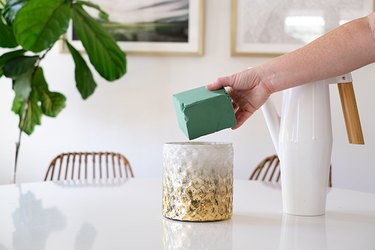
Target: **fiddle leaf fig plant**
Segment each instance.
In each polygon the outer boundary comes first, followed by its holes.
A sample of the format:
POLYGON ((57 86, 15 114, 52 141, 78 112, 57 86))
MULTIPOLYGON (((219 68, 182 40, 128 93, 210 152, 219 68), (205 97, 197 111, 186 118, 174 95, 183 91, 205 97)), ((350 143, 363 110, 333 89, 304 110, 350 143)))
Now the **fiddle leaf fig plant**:
POLYGON ((94 93, 97 85, 89 66, 86 61, 72 44, 63 37, 71 23, 86 52, 91 64, 101 77, 109 81, 113 81, 122 77, 126 72, 126 55, 119 47, 113 38, 101 25, 100 20, 108 20, 108 14, 97 5, 88 1, 78 0, 0 0, 0 47, 4 48, 5 53, 0 56, 0 77, 5 77, 11 80, 13 90, 15 94, 12 107, 12 111, 18 115, 20 132, 19 141, 16 148, 16 167, 19 145, 22 131, 29 135, 33 133, 35 126, 40 125, 43 116, 56 117, 64 108, 66 104, 66 97, 61 93, 55 92, 50 90, 42 68, 40 64, 57 41, 62 38, 65 46, 70 53, 75 64, 75 84, 82 98, 86 99, 94 93), (98 17, 91 16, 87 10, 89 7, 98 13, 98 17))

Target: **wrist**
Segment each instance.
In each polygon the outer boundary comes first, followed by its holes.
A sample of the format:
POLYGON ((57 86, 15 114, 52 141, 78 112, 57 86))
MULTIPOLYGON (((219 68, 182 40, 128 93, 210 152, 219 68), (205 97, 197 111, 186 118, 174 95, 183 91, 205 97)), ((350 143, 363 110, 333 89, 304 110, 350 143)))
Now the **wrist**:
POLYGON ((371 13, 371 14, 367 16, 368 23, 371 31, 371 33, 374 39, 375 37, 375 12, 371 13))
POLYGON ((259 85, 270 95, 278 91, 278 90, 274 88, 273 82, 274 76, 276 74, 271 73, 271 74, 266 72, 264 68, 261 66, 257 66, 259 67, 254 68, 255 72, 255 76, 256 74, 258 81, 257 79, 258 85, 259 85))

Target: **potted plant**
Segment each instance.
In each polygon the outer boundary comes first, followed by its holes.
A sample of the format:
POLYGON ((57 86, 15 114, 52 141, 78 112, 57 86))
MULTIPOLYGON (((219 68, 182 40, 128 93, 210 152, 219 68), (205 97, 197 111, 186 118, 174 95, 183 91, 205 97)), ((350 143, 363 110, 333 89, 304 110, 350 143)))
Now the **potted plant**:
MULTIPOLYGON (((40 64, 57 41, 66 33, 68 26, 72 23, 80 41, 85 49, 89 60, 93 67, 105 80, 112 81, 118 79, 126 73, 126 55, 119 47, 115 41, 100 24, 100 20, 108 20, 108 15, 97 5, 88 1, 76 0, 0 0, 0 47, 7 49, 0 57, 0 77, 10 78, 15 95, 11 110, 19 116, 19 139, 16 146, 14 176, 13 181, 15 182, 18 155, 22 133, 32 134, 36 125, 40 125, 42 116, 56 117, 65 106, 66 97, 61 93, 51 91, 40 64), (96 10, 99 15, 95 20, 86 10, 88 8, 96 10)), ((75 80, 76 86, 82 98, 86 99, 94 92, 96 85, 93 75, 85 60, 75 48, 63 37, 64 44, 72 56, 75 64, 75 80)))

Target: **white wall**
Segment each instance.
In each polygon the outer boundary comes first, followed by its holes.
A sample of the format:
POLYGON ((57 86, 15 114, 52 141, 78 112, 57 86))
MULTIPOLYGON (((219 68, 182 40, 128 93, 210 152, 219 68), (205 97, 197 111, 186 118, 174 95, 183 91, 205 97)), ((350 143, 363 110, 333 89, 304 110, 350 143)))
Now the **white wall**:
MULTIPOLYGON (((206 0, 205 55, 201 57, 168 57, 128 56, 128 74, 118 82, 108 83, 97 77, 99 85, 94 95, 83 102, 75 88, 72 60, 68 54, 61 54, 56 48, 46 59, 43 65, 51 89, 63 92, 67 97, 67 108, 56 118, 43 118, 41 127, 37 127, 32 137, 24 135, 20 153, 18 177, 19 182, 41 181, 50 160, 62 151, 81 151, 112 150, 124 153, 131 161, 137 177, 162 177, 162 147, 164 142, 187 140, 178 127, 172 103, 172 94, 209 83, 219 76, 242 70, 247 67, 257 65, 269 59, 249 57, 230 57, 230 1, 222 1, 206 0)), ((355 146, 348 144, 336 86, 331 86, 333 128, 334 132, 334 144, 332 160, 334 186, 339 187, 374 192, 375 162, 372 157, 375 152, 375 119, 374 115, 375 101, 373 97, 375 90, 375 65, 370 65, 354 72, 355 88, 366 141, 366 146, 355 146)), ((243 127, 235 131, 226 130, 200 138, 206 141, 224 141, 233 142, 235 150, 235 178, 247 179, 250 172, 262 158, 275 153, 261 113, 257 112, 243 127)), ((0 79, 0 183, 8 183, 12 175, 15 147, 18 134, 17 125, 17 117, 10 111, 13 97, 10 80, 0 79)))

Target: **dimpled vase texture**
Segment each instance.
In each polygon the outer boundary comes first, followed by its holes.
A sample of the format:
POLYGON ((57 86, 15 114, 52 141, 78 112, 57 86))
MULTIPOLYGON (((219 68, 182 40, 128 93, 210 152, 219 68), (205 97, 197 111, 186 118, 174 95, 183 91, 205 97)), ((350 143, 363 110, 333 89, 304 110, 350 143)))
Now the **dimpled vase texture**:
POLYGON ((233 186, 233 149, 231 144, 226 143, 185 142, 187 143, 165 143, 163 150, 163 165, 164 169, 163 176, 163 215, 167 218, 184 221, 213 221, 229 219, 232 214, 233 186))

